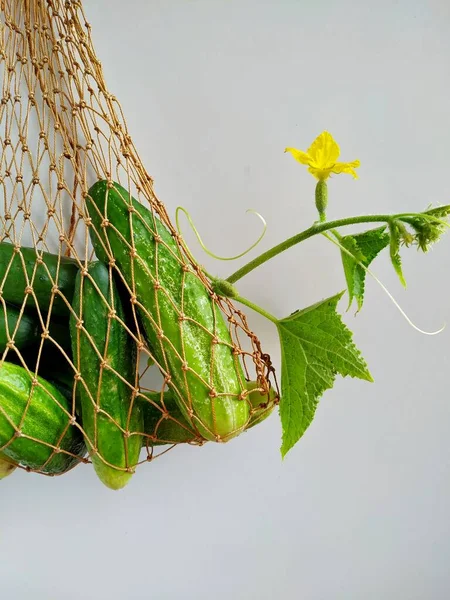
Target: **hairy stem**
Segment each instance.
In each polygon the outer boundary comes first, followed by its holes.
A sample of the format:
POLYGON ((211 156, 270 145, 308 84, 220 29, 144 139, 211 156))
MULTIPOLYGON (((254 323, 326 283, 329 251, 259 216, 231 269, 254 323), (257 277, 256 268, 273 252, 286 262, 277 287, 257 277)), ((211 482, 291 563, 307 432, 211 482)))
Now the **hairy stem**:
POLYGON ((269 320, 276 324, 278 320, 275 316, 265 310, 258 305, 243 297, 238 295, 239 296, 234 296, 233 300, 238 302, 250 308, 256 312, 260 314, 269 320))
POLYGON ((227 278, 227 282, 234 283, 262 264, 293 246, 310 238, 318 234, 341 227, 350 225, 366 223, 381 222, 387 223, 404 216, 412 216, 411 212, 397 215, 382 214, 376 215, 365 215, 345 218, 326 222, 316 223, 307 229, 291 237, 263 253, 239 269, 227 278))

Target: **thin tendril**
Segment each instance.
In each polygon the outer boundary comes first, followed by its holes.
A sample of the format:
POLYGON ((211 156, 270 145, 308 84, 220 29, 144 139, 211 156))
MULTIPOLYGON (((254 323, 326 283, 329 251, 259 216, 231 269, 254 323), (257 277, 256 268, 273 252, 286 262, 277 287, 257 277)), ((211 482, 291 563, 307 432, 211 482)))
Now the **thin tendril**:
POLYGON ((420 333, 426 335, 433 336, 441 333, 445 329, 446 325, 445 323, 439 330, 432 332, 428 332, 419 328, 419 327, 415 325, 389 291, 386 287, 371 270, 364 265, 356 259, 356 257, 341 244, 326 233, 323 233, 324 237, 337 246, 344 252, 355 260, 356 263, 361 267, 377 282, 405 319, 411 327, 420 333))
POLYGON ((255 242, 251 246, 241 253, 235 256, 229 257, 222 257, 215 254, 208 249, 202 240, 198 231, 194 224, 190 215, 186 209, 179 206, 176 210, 176 225, 179 234, 180 232, 179 213, 183 212, 187 218, 190 225, 201 247, 210 257, 223 261, 230 261, 238 259, 249 253, 254 248, 260 243, 266 232, 267 228, 267 224, 264 218, 259 213, 249 208, 245 213, 252 213, 257 215, 261 220, 263 224, 263 230, 261 234, 255 242))

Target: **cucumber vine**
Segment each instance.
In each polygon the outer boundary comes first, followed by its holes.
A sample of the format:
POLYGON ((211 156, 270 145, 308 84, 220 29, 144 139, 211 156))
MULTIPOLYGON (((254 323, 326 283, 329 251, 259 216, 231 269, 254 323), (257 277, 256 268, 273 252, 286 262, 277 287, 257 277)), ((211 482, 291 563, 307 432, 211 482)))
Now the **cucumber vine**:
MULTIPOLYGON (((446 220, 450 214, 450 205, 431 208, 419 213, 378 214, 347 217, 327 222, 328 189, 327 180, 331 174, 347 173, 357 178, 356 168, 360 166, 359 159, 348 163, 338 162, 340 148, 329 132, 325 131, 319 135, 306 152, 292 148, 285 149, 316 178, 315 203, 319 218, 311 226, 267 250, 224 279, 212 278, 213 288, 218 294, 232 298, 268 319, 277 326, 281 347, 281 396, 279 408, 283 434, 281 452, 283 457, 295 445, 312 422, 319 399, 325 390, 332 387, 337 374, 373 381, 365 362, 352 340, 352 334, 342 321, 336 307, 343 292, 305 309, 296 311, 284 319, 279 319, 252 301, 240 295, 234 284, 252 271, 286 250, 319 234, 326 237, 340 248, 350 307, 355 299, 358 312, 363 306, 366 274, 370 272, 369 265, 385 248, 389 247, 390 259, 402 285, 406 287, 400 252, 401 248, 414 246, 426 253, 432 244, 436 243, 449 226, 446 220), (351 225, 378 223, 378 227, 360 233, 343 235, 338 231, 351 225)), ((260 241, 261 237, 242 256, 252 249, 260 241)))

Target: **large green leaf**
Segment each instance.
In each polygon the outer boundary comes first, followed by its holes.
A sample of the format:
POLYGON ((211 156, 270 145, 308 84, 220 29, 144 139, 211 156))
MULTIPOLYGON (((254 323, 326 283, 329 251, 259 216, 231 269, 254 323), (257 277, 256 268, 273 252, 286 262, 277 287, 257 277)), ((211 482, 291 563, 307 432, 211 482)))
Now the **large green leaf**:
POLYGON ((343 292, 276 322, 281 344, 281 390, 280 413, 283 435, 281 452, 283 456, 290 450, 301 437, 312 421, 319 400, 325 390, 333 386, 336 374, 372 381, 368 368, 359 351, 352 341, 352 334, 343 323, 336 309, 338 301, 342 297, 343 292))
POLYGON ((386 226, 367 231, 358 234, 345 236, 340 239, 340 243, 348 252, 341 250, 341 254, 347 285, 349 297, 348 309, 355 297, 359 311, 362 307, 364 298, 366 271, 363 266, 367 268, 380 252, 389 244, 390 237, 386 230, 386 226))

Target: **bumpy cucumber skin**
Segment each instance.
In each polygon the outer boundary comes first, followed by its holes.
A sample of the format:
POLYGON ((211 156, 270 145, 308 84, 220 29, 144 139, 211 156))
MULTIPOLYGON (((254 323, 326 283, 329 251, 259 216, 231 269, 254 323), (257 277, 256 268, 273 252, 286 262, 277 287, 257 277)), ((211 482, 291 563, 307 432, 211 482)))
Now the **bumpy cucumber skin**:
MULTIPOLYGON (((21 306, 24 300, 27 281, 24 270, 25 264, 25 270, 41 311, 48 312, 52 295, 53 284, 52 279, 56 284, 56 277, 58 274, 57 285, 59 290, 69 302, 73 296, 75 280, 78 269, 77 262, 73 259, 49 253, 38 253, 42 259, 42 264, 35 264, 38 256, 34 248, 21 247, 17 254, 13 245, 6 242, 0 242, 0 286, 4 300, 9 303, 21 306), (34 276, 32 284, 30 279, 34 276)), ((55 294, 52 306, 52 315, 58 316, 69 315, 69 307, 59 295, 55 294)), ((30 294, 26 305, 28 309, 35 306, 32 294, 30 294)))
MULTIPOLYGON (((143 437, 144 446, 154 446, 184 443, 201 442, 202 438, 198 436, 184 416, 175 400, 173 392, 167 391, 162 394, 157 392, 149 392, 143 393, 144 398, 139 397, 142 407, 144 418, 144 431, 147 435, 143 437), (167 412, 171 418, 163 416, 167 412)), ((252 408, 249 422, 245 429, 247 430, 264 421, 272 412, 275 406, 276 394, 274 390, 270 389, 269 398, 258 391, 256 382, 247 382, 246 386, 249 391, 248 399, 252 408)))
POLYGON ((93 226, 89 231, 98 259, 109 260, 104 247, 109 249, 129 287, 134 290, 138 302, 137 307, 147 342, 159 365, 171 378, 170 385, 180 408, 186 419, 191 421, 201 436, 211 441, 226 441, 242 432, 249 419, 249 404, 239 397, 244 388, 245 379, 238 355, 233 354, 231 337, 220 310, 212 301, 206 288, 191 271, 186 271, 175 241, 165 226, 145 207, 130 197, 128 192, 117 183, 111 189, 106 181, 98 181, 89 191, 86 202, 93 226), (157 242, 149 229, 157 231, 163 243, 157 242), (136 252, 134 257, 130 253, 132 238, 136 252), (218 340, 225 343, 212 344, 214 332, 218 340), (101 227, 105 218, 113 226, 101 227), (132 215, 132 237, 129 216, 132 215), (136 213, 130 213, 131 206, 136 213), (180 321, 181 312, 185 318, 180 321), (162 331, 164 338, 158 337, 162 331))
POLYGON ((60 394, 56 388, 40 377, 36 377, 39 384, 35 386, 30 397, 32 386, 32 376, 24 368, 4 361, 0 366, 0 449, 5 455, 23 466, 49 474, 59 474, 71 469, 85 454, 86 450, 82 434, 78 428, 71 423, 71 407, 66 399, 60 394), (21 437, 15 437, 15 431, 20 425, 21 437), (54 453, 53 448, 46 444, 60 448, 60 452, 54 453))
POLYGON ((41 338, 41 328, 39 322, 31 316, 25 313, 20 316, 20 310, 13 306, 0 306, 0 353, 3 353, 6 348, 9 341, 13 339, 15 347, 19 350, 38 342, 41 338))
MULTIPOLYGON (((124 379, 133 385, 137 359, 135 345, 132 338, 116 319, 108 317, 109 309, 105 302, 111 305, 112 299, 110 285, 109 270, 101 261, 89 264, 88 272, 92 280, 80 272, 77 276, 73 304, 74 313, 83 320, 83 329, 77 328, 77 319, 72 315, 70 319, 70 330, 74 360, 88 391, 81 381, 77 384, 77 395, 80 404, 83 428, 88 438, 96 447, 99 452, 91 452, 93 465, 100 480, 111 489, 122 489, 129 481, 133 473, 133 469, 138 462, 142 443, 142 435, 132 435, 126 437, 120 427, 131 432, 143 432, 143 420, 141 408, 135 404, 129 418, 132 399, 132 389, 116 375, 114 371, 121 374, 124 379), (87 334, 91 336, 94 345, 105 359, 111 370, 101 367, 101 361, 87 334), (103 412, 96 412, 95 402, 103 412)), ((112 291, 115 311, 120 320, 124 321, 124 311, 114 281, 112 291)))
POLYGON ((175 400, 172 392, 168 391, 162 395, 162 403, 160 393, 144 393, 145 399, 141 397, 137 400, 141 403, 144 419, 144 432, 148 435, 143 437, 143 446, 156 446, 191 442, 201 439, 184 416, 175 400), (164 416, 165 411, 169 414, 170 418, 164 416), (151 439, 154 435, 157 439, 151 439), (161 405, 161 409, 157 408, 161 405))

